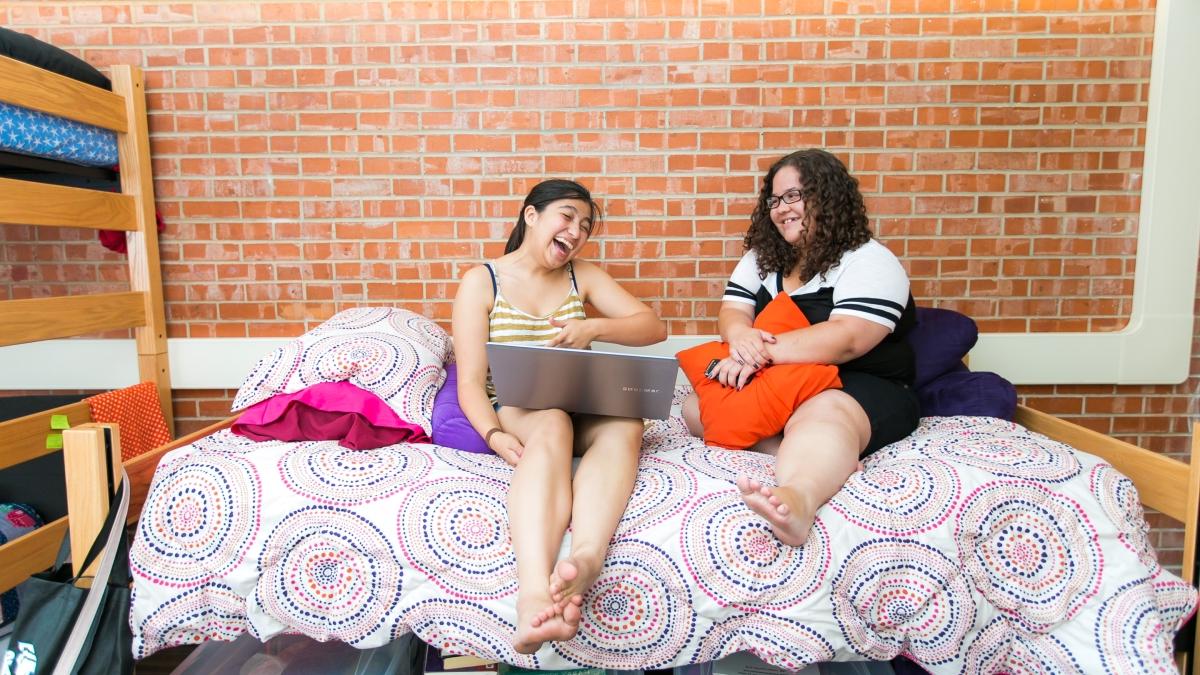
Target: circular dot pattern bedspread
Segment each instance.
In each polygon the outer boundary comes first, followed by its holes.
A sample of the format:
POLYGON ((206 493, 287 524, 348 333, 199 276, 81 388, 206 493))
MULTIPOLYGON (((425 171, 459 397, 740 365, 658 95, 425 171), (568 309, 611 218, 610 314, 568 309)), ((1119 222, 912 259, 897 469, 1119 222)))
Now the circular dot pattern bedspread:
POLYGON ((782 546, 740 500, 733 480, 740 474, 774 482, 771 457, 706 447, 673 418, 648 424, 638 480, 600 576, 586 597, 579 636, 524 657, 511 650, 517 584, 505 508, 511 469, 495 456, 465 454, 434 445, 406 444, 353 452, 331 442, 253 442, 223 431, 166 455, 156 474, 130 555, 135 579, 132 621, 138 658, 165 647, 250 634, 262 640, 287 631, 372 648, 409 632, 452 653, 469 653, 532 668, 661 668, 710 660, 744 649, 787 669, 835 659, 888 659, 903 653, 935 673, 1128 673, 1173 672, 1171 637, 1196 608, 1196 591, 1157 563, 1133 483, 1097 459, 1002 420, 974 417, 926 418, 913 435, 876 453, 821 512, 805 547, 782 546))

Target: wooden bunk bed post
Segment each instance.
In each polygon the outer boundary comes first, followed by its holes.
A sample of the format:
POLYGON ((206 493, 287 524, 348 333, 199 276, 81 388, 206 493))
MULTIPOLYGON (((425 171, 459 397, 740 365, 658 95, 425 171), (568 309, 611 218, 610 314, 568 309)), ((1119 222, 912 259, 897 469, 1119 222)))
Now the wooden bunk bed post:
POLYGON ((63 431, 63 460, 66 485, 71 559, 76 574, 85 577, 79 580, 79 586, 89 586, 99 559, 93 561, 85 571, 79 569, 103 525, 108 514, 112 496, 120 479, 121 458, 118 427, 112 424, 88 423, 63 431))
POLYGON ((140 379, 156 381, 160 405, 169 431, 174 437, 174 430, 165 321, 152 175, 141 169, 151 167, 143 74, 139 69, 126 65, 115 65, 111 71, 112 90, 123 98, 128 127, 125 133, 118 133, 118 148, 121 168, 120 175, 122 193, 133 198, 136 229, 127 233, 130 290, 141 293, 145 309, 146 325, 135 328, 140 379))
MULTIPOLYGON (((1182 570, 1182 579, 1195 586, 1197 581, 1195 568, 1198 522, 1200 522, 1200 423, 1193 424, 1191 448, 1189 462, 1189 487, 1186 505, 1188 517, 1185 521, 1182 570)), ((1200 660, 1197 653, 1200 648, 1200 618, 1194 618, 1193 647, 1188 657, 1190 661, 1180 672, 1190 672, 1194 675, 1200 675, 1200 660)))
POLYGON ((1196 580, 1195 559, 1196 554, 1198 521, 1200 521, 1200 422, 1193 425, 1189 470, 1189 489, 1187 499, 1187 512, 1190 517, 1185 523, 1185 536, 1183 552, 1182 576, 1185 581, 1195 584, 1196 580))

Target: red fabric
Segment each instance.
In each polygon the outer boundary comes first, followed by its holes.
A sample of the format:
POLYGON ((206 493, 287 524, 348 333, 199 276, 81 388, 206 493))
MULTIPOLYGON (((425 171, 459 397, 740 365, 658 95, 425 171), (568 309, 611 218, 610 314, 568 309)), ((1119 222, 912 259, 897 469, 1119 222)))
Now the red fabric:
MULTIPOLYGON (((788 364, 770 365, 759 371, 751 381, 740 390, 706 377, 704 373, 711 360, 729 357, 728 343, 714 341, 681 351, 676 355, 681 367, 698 395, 705 443, 732 449, 744 449, 763 439, 781 432, 789 417, 802 402, 828 388, 841 388, 837 366, 814 364, 788 364)), ((781 293, 759 313, 754 322, 754 327, 776 334, 807 327, 809 321, 786 293, 781 293)))
MULTIPOLYGON (((127 240, 125 231, 118 231, 100 230, 98 234, 101 244, 106 248, 119 253, 127 253, 127 240)), ((155 216, 158 233, 163 232, 165 228, 165 223, 160 214, 156 212, 155 216)))
POLYGON ((317 383, 294 393, 276 395, 247 408, 232 426, 233 433, 258 441, 271 440, 295 441, 314 440, 337 440, 341 446, 357 450, 376 448, 403 442, 427 443, 431 440, 420 426, 401 419, 379 396, 347 381, 317 383))
POLYGON ((104 393, 86 399, 93 421, 118 424, 123 462, 170 442, 171 437, 162 413, 156 383, 148 381, 123 389, 104 393))

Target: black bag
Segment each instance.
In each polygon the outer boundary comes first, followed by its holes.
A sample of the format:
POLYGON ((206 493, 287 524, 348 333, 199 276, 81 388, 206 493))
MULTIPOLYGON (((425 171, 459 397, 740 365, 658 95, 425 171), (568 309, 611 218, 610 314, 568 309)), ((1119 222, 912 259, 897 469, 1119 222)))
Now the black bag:
POLYGON ((22 587, 21 604, 4 662, 3 675, 130 675, 133 669, 132 636, 128 621, 131 579, 128 561, 128 544, 125 529, 129 498, 129 478, 122 468, 122 482, 106 520, 84 562, 75 569, 83 571, 102 553, 91 588, 79 588, 74 584, 80 576, 60 559, 53 570, 30 577, 22 587))

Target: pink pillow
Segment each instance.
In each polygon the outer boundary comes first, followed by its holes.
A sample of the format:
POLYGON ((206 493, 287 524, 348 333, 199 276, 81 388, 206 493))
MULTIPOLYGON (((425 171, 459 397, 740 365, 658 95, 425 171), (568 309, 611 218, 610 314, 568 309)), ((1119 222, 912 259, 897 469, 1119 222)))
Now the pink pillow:
POLYGON ((232 426, 232 432, 257 441, 270 440, 296 441, 313 440, 337 440, 341 446, 357 450, 376 448, 403 442, 429 443, 429 437, 421 426, 402 420, 380 397, 349 382, 321 382, 291 394, 280 394, 255 404, 245 411, 232 426))

